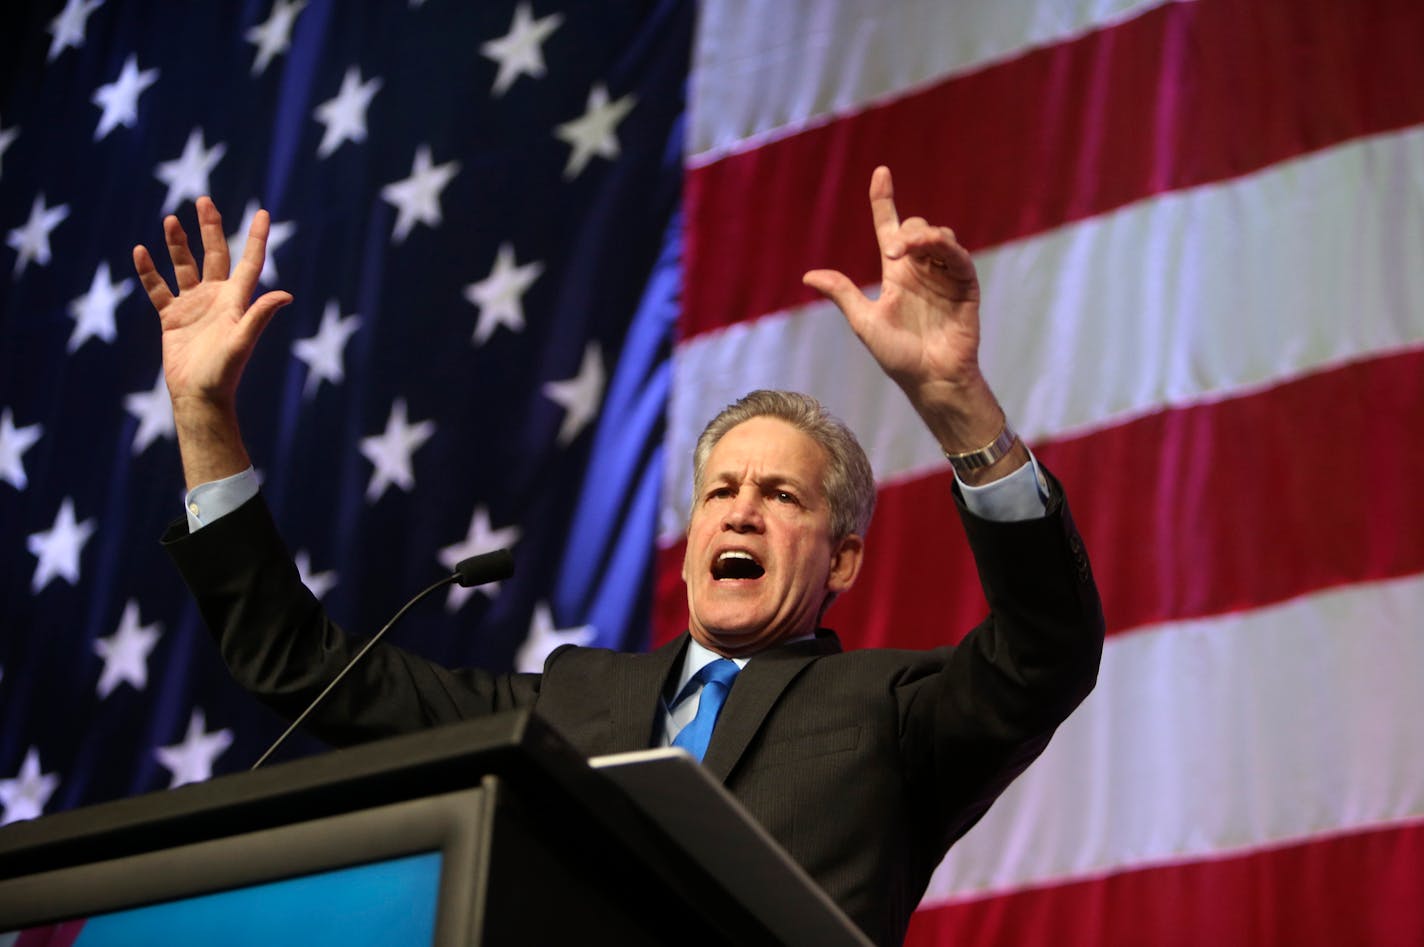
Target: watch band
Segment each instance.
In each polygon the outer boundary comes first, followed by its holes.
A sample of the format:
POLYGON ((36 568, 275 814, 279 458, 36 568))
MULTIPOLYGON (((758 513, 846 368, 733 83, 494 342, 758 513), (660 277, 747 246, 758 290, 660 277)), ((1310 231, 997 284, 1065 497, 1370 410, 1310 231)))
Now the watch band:
POLYGON ((963 474, 990 466, 995 463, 1011 451, 1018 440, 1018 436, 1007 422, 992 443, 976 450, 960 453, 952 453, 945 451, 945 456, 957 473, 963 474))

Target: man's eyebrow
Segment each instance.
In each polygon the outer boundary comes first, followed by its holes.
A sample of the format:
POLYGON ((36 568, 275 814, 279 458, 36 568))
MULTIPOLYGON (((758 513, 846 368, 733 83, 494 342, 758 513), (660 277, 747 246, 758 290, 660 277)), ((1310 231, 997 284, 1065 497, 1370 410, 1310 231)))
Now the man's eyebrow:
POLYGON ((799 493, 806 493, 809 488, 805 482, 791 475, 773 472, 761 478, 757 478, 755 482, 763 488, 776 487, 785 487, 799 493))
POLYGON ((738 477, 730 471, 713 472, 707 470, 698 485, 699 493, 705 492, 711 489, 738 483, 738 477))

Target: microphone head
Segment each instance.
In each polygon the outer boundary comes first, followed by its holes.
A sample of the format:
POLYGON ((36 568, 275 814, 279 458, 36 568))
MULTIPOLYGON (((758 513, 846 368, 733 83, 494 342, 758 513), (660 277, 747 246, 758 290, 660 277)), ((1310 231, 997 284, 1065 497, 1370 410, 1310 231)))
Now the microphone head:
POLYGON ((508 549, 500 549, 470 557, 457 563, 454 570, 457 584, 463 587, 472 587, 505 580, 514 574, 514 560, 508 549))

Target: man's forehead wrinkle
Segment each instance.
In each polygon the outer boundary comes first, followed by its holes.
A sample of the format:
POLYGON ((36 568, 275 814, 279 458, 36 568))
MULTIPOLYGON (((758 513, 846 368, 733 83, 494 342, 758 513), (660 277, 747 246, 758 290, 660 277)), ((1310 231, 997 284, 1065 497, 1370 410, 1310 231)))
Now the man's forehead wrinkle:
POLYGON ((741 484, 744 480, 748 480, 763 488, 778 486, 788 486, 804 492, 808 487, 807 483, 790 474, 776 471, 747 474, 728 469, 708 475, 707 482, 722 484, 741 484))

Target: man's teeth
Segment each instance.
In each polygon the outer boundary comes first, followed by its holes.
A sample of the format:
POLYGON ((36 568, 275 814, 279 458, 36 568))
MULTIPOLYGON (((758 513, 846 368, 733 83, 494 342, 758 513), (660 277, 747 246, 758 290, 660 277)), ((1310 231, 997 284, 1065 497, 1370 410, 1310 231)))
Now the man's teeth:
POLYGON ((764 569, 751 554, 740 550, 726 550, 719 555, 713 569, 714 579, 757 579, 766 573, 764 569))

